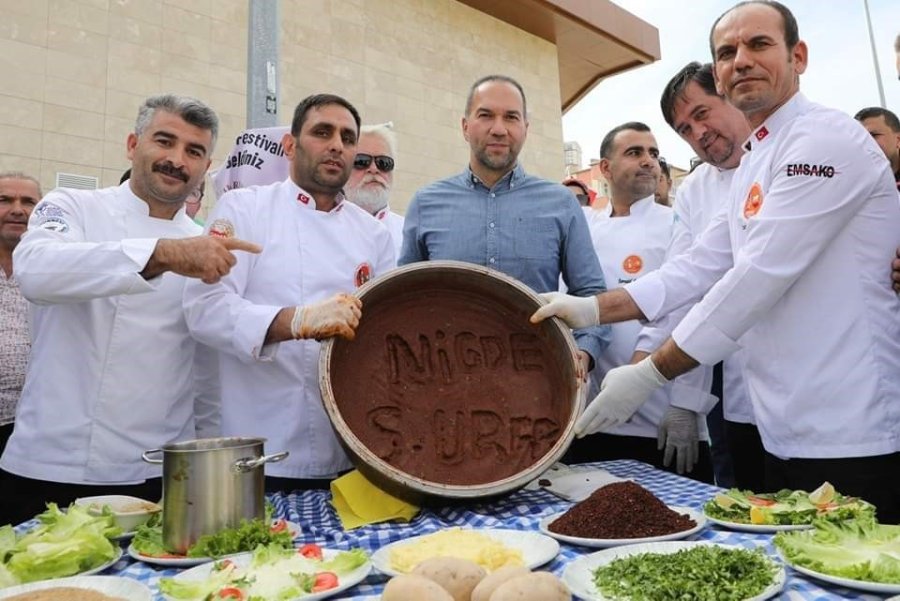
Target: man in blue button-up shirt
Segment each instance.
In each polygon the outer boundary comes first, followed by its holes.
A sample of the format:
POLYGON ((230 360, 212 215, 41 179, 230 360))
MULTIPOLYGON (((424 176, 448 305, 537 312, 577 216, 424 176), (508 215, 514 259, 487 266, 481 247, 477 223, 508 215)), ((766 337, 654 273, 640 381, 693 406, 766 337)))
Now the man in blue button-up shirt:
MULTIPOLYGON (((561 185, 526 174, 516 160, 526 138, 528 125, 524 92, 517 82, 505 76, 491 75, 478 80, 471 88, 462 122, 463 133, 471 148, 469 167, 463 172, 425 187, 415 194, 406 214, 403 245, 398 263, 402 265, 422 260, 460 260, 496 269, 523 282, 537 292, 556 291, 561 275, 571 295, 588 296, 606 289, 602 271, 593 248, 584 214, 570 192, 561 185)), ((610 342, 610 332, 607 325, 578 330, 575 334, 585 374, 593 365, 593 360, 610 342)))

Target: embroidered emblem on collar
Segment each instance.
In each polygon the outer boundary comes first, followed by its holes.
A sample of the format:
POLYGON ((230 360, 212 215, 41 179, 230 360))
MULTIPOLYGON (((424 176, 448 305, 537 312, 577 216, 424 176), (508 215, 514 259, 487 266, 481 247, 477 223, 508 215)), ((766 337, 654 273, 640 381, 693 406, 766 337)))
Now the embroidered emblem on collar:
POLYGON ((622 263, 622 267, 625 272, 632 275, 636 274, 642 270, 643 265, 643 261, 640 256, 632 254, 626 257, 622 263))
POLYGON ((233 238, 235 235, 235 229, 232 223, 226 219, 215 219, 209 227, 208 234, 211 236, 221 238, 233 238))
POLYGON ((762 141, 769 133, 766 127, 762 126, 754 134, 757 141, 762 141))
POLYGON ((749 191, 743 207, 743 214, 744 218, 749 219, 758 213, 763 203, 764 198, 761 186, 757 181, 751 187, 749 191))
POLYGON ((372 266, 367 262, 362 263, 356 268, 354 280, 357 287, 361 286, 370 280, 372 276, 372 266))
POLYGON ((311 199, 307 194, 303 193, 299 193, 297 197, 298 201, 305 205, 308 205, 311 199))

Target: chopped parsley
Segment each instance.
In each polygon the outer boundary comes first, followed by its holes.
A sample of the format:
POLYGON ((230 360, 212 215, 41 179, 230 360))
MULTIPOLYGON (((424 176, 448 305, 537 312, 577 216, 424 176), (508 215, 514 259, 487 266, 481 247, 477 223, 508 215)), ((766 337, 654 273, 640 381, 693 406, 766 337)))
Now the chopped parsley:
POLYGON ((731 549, 712 545, 703 545, 685 549, 673 554, 645 553, 619 558, 593 571, 595 587, 606 597, 623 601, 741 601, 758 595, 772 583, 779 567, 760 550, 731 549))

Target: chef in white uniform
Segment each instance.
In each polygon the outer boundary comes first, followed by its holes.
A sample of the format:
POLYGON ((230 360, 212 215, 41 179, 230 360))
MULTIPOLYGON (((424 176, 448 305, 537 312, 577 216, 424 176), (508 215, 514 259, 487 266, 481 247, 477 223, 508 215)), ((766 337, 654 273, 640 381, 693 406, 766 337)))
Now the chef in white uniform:
POLYGON ((900 241, 900 214, 893 177, 880 149, 848 115, 810 102, 799 91, 799 77, 807 66, 807 47, 797 36, 796 21, 785 6, 750 2, 729 10, 714 24, 711 38, 717 87, 742 111, 753 129, 744 146, 745 154, 732 182, 728 210, 718 215, 691 250, 654 273, 591 304, 573 297, 557 297, 534 318, 560 314, 574 326, 641 316, 652 319, 708 292, 650 359, 609 373, 602 391, 576 427, 590 432, 596 413, 631 414, 657 387, 698 365, 714 363, 744 345, 747 359, 746 373, 754 412, 766 451, 768 488, 814 488, 827 479, 841 492, 862 497, 877 505, 879 519, 888 523, 900 520, 900 403, 900 300, 891 287, 890 262, 900 241))
POLYGON ((230 191, 219 200, 209 220, 209 235, 225 237, 235 236, 260 244, 264 252, 237 266, 215 286, 187 285, 183 301, 190 331, 199 340, 221 351, 222 428, 225 435, 266 436, 268 452, 290 451, 288 459, 266 467, 268 491, 327 488, 329 480, 350 466, 325 413, 318 385, 319 339, 336 334, 351 338, 360 314, 358 300, 349 295, 359 286, 395 266, 394 244, 387 229, 363 209, 345 200, 341 190, 346 183, 356 154, 360 119, 356 111, 343 97, 321 94, 306 98, 296 107, 291 132, 282 141, 291 164, 290 177, 279 183, 230 191))
MULTIPOLYGON (((661 109, 666 120, 704 161, 683 181, 676 193, 674 232, 667 254, 670 259, 687 251, 717 213, 725 209, 732 178, 743 154, 742 143, 749 136, 750 128, 743 114, 717 93, 711 65, 692 62, 679 71, 666 86, 661 99, 661 109)), ((765 489, 763 448, 755 422, 748 389, 743 374, 745 360, 743 350, 738 350, 722 362, 722 391, 724 416, 725 446, 721 451, 727 454, 734 472, 735 486, 746 490, 761 491, 765 489)), ((638 350, 651 352, 661 345, 691 307, 687 305, 664 316, 650 327, 644 328, 638 342, 638 350)), ((707 372, 706 377, 712 379, 712 367, 700 365, 694 372, 707 372)), ((713 447, 714 458, 719 450, 713 447)))
MULTIPOLYGON (((592 242, 610 288, 618 288, 656 269, 662 264, 673 229, 673 209, 655 202, 654 194, 659 176, 658 147, 650 128, 638 121, 618 126, 607 133, 601 145, 600 169, 610 186, 610 202, 591 225, 592 242)), ((576 463, 624 458, 637 459, 664 469, 691 473, 692 477, 712 483, 713 477, 704 415, 716 401, 707 391, 696 387, 693 374, 670 383, 658 390, 625 422, 599 433, 575 439, 565 460, 576 463), (661 426, 667 429, 661 440, 663 444, 670 438, 668 455, 658 443, 661 426)), ((637 320, 613 324, 611 345, 598 357, 590 377, 590 399, 599 391, 599 384, 609 370, 631 362, 641 325, 637 320)))
POLYGON ((148 98, 139 111, 134 133, 128 135, 127 152, 133 166, 131 179, 117 187, 94 190, 57 189, 47 194, 32 213, 28 230, 13 255, 23 296, 32 302, 32 354, 12 436, 0 463, 0 522, 19 522, 41 512, 48 501, 64 506, 79 496, 121 493, 156 499, 160 496, 159 468, 142 462, 140 453, 172 441, 218 433, 218 391, 207 384, 218 380, 202 368, 216 365, 189 335, 180 305, 186 275, 214 281, 237 261, 230 249, 259 250, 239 240, 221 241, 198 235, 202 232, 185 213, 184 200, 205 176, 215 142, 219 120, 210 108, 194 99, 167 95, 148 98), (198 389, 198 379, 208 385, 198 389))

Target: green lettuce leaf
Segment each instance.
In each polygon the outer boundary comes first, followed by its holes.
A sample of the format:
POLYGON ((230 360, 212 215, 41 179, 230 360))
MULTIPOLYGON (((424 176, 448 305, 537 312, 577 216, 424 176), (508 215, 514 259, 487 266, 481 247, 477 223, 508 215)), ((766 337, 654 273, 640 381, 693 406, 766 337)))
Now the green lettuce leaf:
POLYGON ((900 584, 900 526, 879 524, 869 519, 841 522, 835 522, 819 519, 814 522, 815 530, 778 533, 773 542, 790 563, 829 575, 871 582, 900 584))

